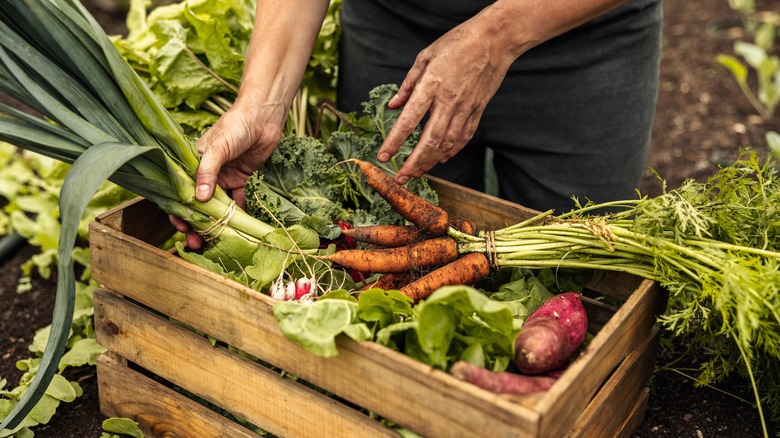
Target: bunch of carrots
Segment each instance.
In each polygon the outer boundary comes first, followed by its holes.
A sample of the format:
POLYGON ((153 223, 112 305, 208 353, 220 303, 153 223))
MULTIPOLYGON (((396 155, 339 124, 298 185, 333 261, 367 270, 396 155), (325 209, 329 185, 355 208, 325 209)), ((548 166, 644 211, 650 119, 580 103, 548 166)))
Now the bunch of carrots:
POLYGON ((359 242, 365 243, 376 249, 342 249, 325 258, 345 268, 365 272, 385 274, 376 281, 364 287, 379 287, 385 289, 396 289, 416 301, 423 299, 442 286, 463 284, 472 285, 490 274, 491 268, 487 256, 480 252, 463 253, 455 236, 465 234, 476 235, 476 225, 467 220, 451 220, 445 210, 421 198, 397 183, 386 172, 369 162, 353 159, 348 161, 358 165, 368 184, 381 196, 403 217, 414 225, 375 225, 342 229, 342 234, 359 242))

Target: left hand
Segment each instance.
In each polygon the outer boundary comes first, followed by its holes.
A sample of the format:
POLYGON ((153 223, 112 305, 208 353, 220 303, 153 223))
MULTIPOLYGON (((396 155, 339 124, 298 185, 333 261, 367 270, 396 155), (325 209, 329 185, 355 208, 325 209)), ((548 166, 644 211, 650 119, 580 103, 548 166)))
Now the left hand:
POLYGON ((378 159, 383 162, 389 160, 397 151, 422 120, 426 113, 430 113, 418 143, 397 174, 396 181, 404 185, 411 177, 420 177, 437 164, 445 162, 459 152, 473 136, 486 106, 499 87, 509 67, 516 57, 504 48, 501 39, 492 34, 477 20, 477 16, 450 31, 419 53, 413 65, 399 89, 398 93, 389 103, 390 108, 404 107, 401 114, 378 152, 378 159))

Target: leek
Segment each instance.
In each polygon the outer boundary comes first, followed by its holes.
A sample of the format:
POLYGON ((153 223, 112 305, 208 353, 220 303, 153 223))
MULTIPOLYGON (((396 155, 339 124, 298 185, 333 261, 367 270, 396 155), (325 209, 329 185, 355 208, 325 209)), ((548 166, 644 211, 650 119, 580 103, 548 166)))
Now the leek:
POLYGON ((0 425, 0 430, 16 428, 42 396, 55 374, 67 340, 73 312, 75 291, 73 265, 70 255, 75 245, 78 224, 82 212, 98 187, 107 179, 153 202, 166 212, 185 219, 195 230, 213 237, 235 235, 257 242, 276 228, 254 218, 236 206, 225 192, 218 189, 212 200, 202 203, 195 201, 195 180, 199 159, 193 143, 148 87, 126 62, 100 26, 79 2, 74 0, 6 0, 0 10, 0 91, 44 116, 36 117, 0 103, 0 140, 74 165, 64 181, 60 197, 62 228, 59 242, 58 281, 52 329, 38 372, 28 390, 11 413, 0 425))

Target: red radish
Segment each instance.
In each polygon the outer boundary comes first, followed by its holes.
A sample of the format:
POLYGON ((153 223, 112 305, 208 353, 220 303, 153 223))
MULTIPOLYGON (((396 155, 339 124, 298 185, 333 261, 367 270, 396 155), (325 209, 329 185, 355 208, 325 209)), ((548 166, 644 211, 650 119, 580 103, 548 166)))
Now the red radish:
POLYGON ((312 283, 310 279, 303 277, 295 282, 295 300, 299 300, 305 295, 309 294, 312 289, 312 283))

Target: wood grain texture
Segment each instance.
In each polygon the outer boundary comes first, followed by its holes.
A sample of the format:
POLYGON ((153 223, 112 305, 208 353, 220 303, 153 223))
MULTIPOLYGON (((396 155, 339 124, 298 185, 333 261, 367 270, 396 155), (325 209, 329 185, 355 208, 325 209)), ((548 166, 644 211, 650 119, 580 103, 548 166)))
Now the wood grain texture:
POLYGON ((95 293, 95 319, 101 322, 95 336, 102 345, 137 365, 167 380, 277 436, 318 436, 327 430, 329 436, 353 436, 390 437, 398 434, 369 417, 288 377, 219 346, 212 346, 209 340, 173 322, 160 317, 107 291, 98 289, 95 293), (310 421, 314 417, 321 421, 310 421))
POLYGON ((138 423, 146 437, 186 438, 191 437, 258 438, 257 434, 221 416, 179 393, 131 369, 106 355, 98 357, 97 367, 101 412, 108 417, 128 418, 138 423))
POLYGON ((656 325, 636 350, 632 351, 605 383, 580 416, 575 426, 569 433, 568 438, 612 437, 621 433, 625 423, 635 414, 635 402, 641 398, 654 368, 660 329, 656 325))

